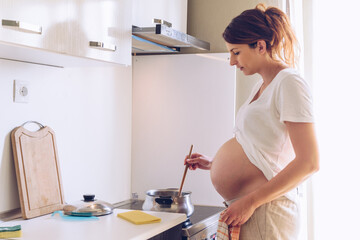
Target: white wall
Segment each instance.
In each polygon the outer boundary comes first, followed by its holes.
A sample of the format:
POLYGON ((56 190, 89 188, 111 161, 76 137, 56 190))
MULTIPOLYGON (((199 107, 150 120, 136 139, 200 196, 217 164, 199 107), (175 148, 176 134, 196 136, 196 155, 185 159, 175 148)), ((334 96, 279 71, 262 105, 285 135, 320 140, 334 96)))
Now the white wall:
POLYGON ((10 132, 16 127, 29 120, 34 120, 50 127, 55 131, 56 136, 65 200, 71 202, 81 199, 83 193, 95 193, 97 198, 113 203, 130 198, 131 142, 132 73, 131 67, 95 67, 59 68, 4 60, 0 60, 0 194, 0 212, 6 211, 20 207, 10 140, 10 132), (14 78, 30 82, 30 103, 13 103, 13 84, 14 78))
MULTIPOLYGON (((216 54, 194 54, 155 56, 140 56, 134 57, 133 66, 133 137, 132 170, 132 191, 138 193, 140 198, 144 198, 146 191, 151 189, 172 188, 179 188, 185 167, 183 163, 185 156, 189 153, 190 145, 194 145, 193 152, 199 152, 213 157, 221 145, 233 136, 232 130, 234 125, 235 101, 235 68, 229 66, 228 53, 218 53, 216 54)), ((192 191, 192 199, 194 204, 211 205, 222 205, 222 199, 211 184, 209 171, 201 170, 188 171, 184 186, 184 190, 192 191)))

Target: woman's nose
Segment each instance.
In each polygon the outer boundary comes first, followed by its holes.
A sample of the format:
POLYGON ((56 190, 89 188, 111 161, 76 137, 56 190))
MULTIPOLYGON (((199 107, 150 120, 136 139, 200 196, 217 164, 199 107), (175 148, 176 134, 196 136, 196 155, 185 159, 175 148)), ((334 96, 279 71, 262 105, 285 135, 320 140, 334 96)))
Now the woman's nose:
POLYGON ((237 61, 234 56, 231 55, 230 58, 230 65, 233 66, 237 64, 237 61))

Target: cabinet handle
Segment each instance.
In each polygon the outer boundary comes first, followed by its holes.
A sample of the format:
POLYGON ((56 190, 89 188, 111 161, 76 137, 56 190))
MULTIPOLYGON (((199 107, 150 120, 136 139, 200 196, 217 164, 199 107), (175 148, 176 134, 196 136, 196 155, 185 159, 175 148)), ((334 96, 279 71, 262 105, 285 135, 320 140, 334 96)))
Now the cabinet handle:
POLYGON ((89 44, 90 48, 91 47, 97 48, 101 50, 112 51, 116 51, 116 45, 105 43, 104 42, 90 41, 89 44))
POLYGON ((153 21, 153 23, 166 25, 167 27, 171 28, 172 27, 172 23, 165 20, 159 19, 154 18, 153 21))
POLYGON ((18 29, 19 30, 26 32, 41 34, 42 34, 42 28, 41 26, 28 23, 19 21, 2 19, 2 26, 9 27, 13 27, 18 29))

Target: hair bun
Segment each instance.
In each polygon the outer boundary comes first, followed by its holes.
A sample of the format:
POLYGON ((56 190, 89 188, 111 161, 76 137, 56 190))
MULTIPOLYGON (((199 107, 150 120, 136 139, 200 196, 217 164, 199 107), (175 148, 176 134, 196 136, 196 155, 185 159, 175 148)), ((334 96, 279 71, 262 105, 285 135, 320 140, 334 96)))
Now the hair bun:
POLYGON ((264 15, 265 21, 267 26, 271 28, 273 22, 272 20, 272 16, 273 12, 271 11, 271 7, 265 7, 267 6, 263 3, 260 3, 256 5, 255 9, 259 11, 264 15))
POLYGON ((255 9, 262 11, 264 14, 267 10, 267 8, 265 4, 264 3, 260 3, 256 5, 255 9))

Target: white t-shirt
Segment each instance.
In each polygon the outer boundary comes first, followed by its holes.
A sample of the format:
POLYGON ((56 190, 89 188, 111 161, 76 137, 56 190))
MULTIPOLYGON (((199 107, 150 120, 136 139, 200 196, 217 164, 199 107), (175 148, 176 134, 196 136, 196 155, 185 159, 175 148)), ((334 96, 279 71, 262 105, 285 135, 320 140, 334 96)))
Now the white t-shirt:
MULTIPOLYGON (((288 68, 279 72, 271 82, 265 89, 258 99, 251 102, 263 83, 262 81, 255 85, 249 97, 240 108, 236 116, 234 131, 237 140, 242 146, 246 155, 253 164, 260 169, 268 180, 274 177, 294 159, 295 155, 284 120, 285 121, 294 122, 313 122, 312 99, 309 86, 299 74, 293 69, 288 68)), ((294 196, 294 191, 290 191, 286 196, 291 200, 294 196)))

